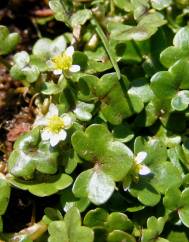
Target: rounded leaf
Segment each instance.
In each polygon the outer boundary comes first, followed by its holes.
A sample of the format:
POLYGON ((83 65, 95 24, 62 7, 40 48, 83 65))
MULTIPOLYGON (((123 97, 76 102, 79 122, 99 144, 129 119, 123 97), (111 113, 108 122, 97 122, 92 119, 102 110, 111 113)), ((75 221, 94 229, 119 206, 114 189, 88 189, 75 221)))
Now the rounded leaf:
POLYGON ((151 82, 151 87, 155 95, 159 98, 168 99, 166 98, 171 98, 176 94, 177 90, 177 86, 174 80, 174 76, 170 73, 166 71, 160 71, 162 72, 157 72, 153 77, 152 75, 151 82))
POLYGON ((10 175, 8 178, 8 181, 14 186, 22 190, 27 190, 31 193, 37 196, 42 197, 49 196, 59 191, 60 190, 67 188, 72 182, 72 178, 68 175, 63 173, 59 175, 50 176, 46 177, 40 178, 42 179, 38 181, 36 180, 32 181, 28 181, 28 182, 14 177, 10 175))

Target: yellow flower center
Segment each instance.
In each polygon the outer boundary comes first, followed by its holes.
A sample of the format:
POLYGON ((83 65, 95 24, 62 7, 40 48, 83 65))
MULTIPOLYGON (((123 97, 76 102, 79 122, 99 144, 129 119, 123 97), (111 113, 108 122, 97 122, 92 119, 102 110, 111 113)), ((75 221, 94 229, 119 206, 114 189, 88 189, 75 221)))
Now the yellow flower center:
POLYGON ((63 119, 60 117, 55 115, 55 116, 50 117, 48 120, 47 126, 46 129, 48 129, 50 132, 55 133, 59 133, 64 127, 65 126, 64 123, 63 119))
POLYGON ((63 54, 56 56, 52 58, 52 62, 54 63, 54 69, 60 69, 66 71, 68 71, 72 65, 72 57, 67 55, 68 54, 64 53, 63 54))
POLYGON ((136 164, 134 168, 135 173, 137 173, 138 174, 142 168, 142 165, 140 164, 136 164))

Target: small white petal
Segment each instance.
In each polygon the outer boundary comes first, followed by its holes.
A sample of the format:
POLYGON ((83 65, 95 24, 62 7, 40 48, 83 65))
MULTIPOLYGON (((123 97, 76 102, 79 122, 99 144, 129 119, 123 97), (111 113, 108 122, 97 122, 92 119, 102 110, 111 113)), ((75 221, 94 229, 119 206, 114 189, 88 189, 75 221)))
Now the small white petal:
POLYGON ((72 65, 69 69, 70 72, 76 72, 80 71, 80 66, 78 65, 72 65))
POLYGON ((50 60, 49 59, 46 63, 49 68, 54 68, 54 63, 50 60))
POLYGON ((65 128, 67 129, 71 127, 72 123, 73 122, 71 117, 67 114, 64 114, 62 117, 64 124, 65 128))
POLYGON ((61 69, 57 69, 53 71, 53 74, 56 75, 61 75, 62 74, 62 70, 61 69))
POLYGON ((51 133, 49 131, 45 130, 43 132, 42 130, 41 136, 42 140, 49 140, 51 136, 51 133))
POLYGON ((72 57, 72 56, 74 52, 74 48, 75 47, 71 46, 67 48, 65 52, 66 54, 67 55, 71 57, 72 57))
POLYGON ((36 117, 36 119, 33 124, 33 127, 40 126, 46 126, 47 125, 47 121, 45 117, 42 115, 40 115, 36 117))
POLYGON ((66 131, 62 129, 58 134, 59 140, 60 141, 61 140, 65 140, 67 136, 67 135, 66 131))
POLYGON ((141 152, 139 152, 136 157, 135 160, 137 164, 138 164, 142 163, 147 156, 147 153, 143 151, 141 152))
POLYGON ((56 105, 52 103, 51 103, 49 107, 48 113, 46 114, 46 118, 48 118, 54 116, 58 116, 58 109, 56 105))
POLYGON ((57 145, 60 141, 61 140, 59 136, 59 132, 58 134, 52 134, 50 138, 50 145, 53 147, 57 145))
POLYGON ((147 166, 143 165, 141 165, 141 167, 139 171, 139 174, 142 175, 146 175, 150 173, 151 173, 151 171, 147 166))

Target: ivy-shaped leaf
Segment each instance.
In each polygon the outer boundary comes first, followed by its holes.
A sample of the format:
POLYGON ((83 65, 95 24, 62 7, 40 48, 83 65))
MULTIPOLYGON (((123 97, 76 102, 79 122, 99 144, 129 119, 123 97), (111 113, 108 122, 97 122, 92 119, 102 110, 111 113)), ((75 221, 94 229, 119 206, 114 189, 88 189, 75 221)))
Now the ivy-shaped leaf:
POLYGON ((148 13, 148 14, 141 17, 140 20, 136 26, 133 26, 116 23, 117 24, 111 23, 108 27, 108 28, 111 34, 110 36, 111 38, 116 40, 123 41, 133 40, 140 41, 148 39, 154 34, 157 32, 158 28, 159 27, 165 24, 166 22, 161 14, 157 12, 153 12, 155 13, 148 13))
POLYGON ((50 0, 49 3, 49 5, 52 10, 55 14, 55 18, 59 21, 61 21, 68 25, 69 27, 70 25, 70 14, 72 11, 73 4, 72 1, 68 0, 63 0, 65 1, 59 0, 50 0))
POLYGON ((189 227, 189 207, 188 203, 189 195, 189 188, 185 188, 182 192, 177 188, 176 189, 175 187, 168 190, 167 191, 163 200, 163 205, 164 203, 165 208, 172 212, 174 211, 178 213, 179 217, 183 224, 187 227, 189 227))
POLYGON ((19 137, 19 138, 14 145, 14 149, 10 156, 8 161, 9 169, 10 173, 15 176, 17 177, 21 177, 27 180, 32 178, 34 174, 35 170, 45 174, 55 174, 57 171, 57 166, 58 152, 52 148, 48 142, 41 142, 40 139, 40 133, 39 129, 35 129, 23 135, 19 137))
POLYGON ((48 229, 50 236, 48 240, 50 242, 68 242, 66 241, 75 242, 79 242, 83 241, 88 242, 93 242, 94 236, 92 229, 89 228, 84 226, 81 226, 81 220, 79 211, 77 208, 73 207, 67 212, 64 218, 64 221, 54 221, 50 223, 48 229))
POLYGON ((161 62, 164 66, 169 68, 171 66, 176 62, 181 59, 187 59, 189 52, 189 28, 187 25, 186 27, 180 28, 178 32, 176 34, 173 40, 173 46, 171 46, 162 51, 160 57, 161 62))
POLYGON ((68 175, 63 173, 61 174, 54 175, 48 176, 39 176, 34 179, 36 180, 28 181, 22 180, 16 177, 9 175, 8 178, 9 183, 18 188, 22 190, 27 190, 31 193, 37 196, 42 197, 49 196, 56 193, 57 192, 66 188, 72 183, 72 178, 68 175))
POLYGON ((9 31, 7 27, 2 25, 0 25, 0 55, 3 55, 8 54, 15 49, 16 45, 20 42, 20 37, 18 33, 9 33, 9 31))
POLYGON ((170 67, 168 71, 161 71, 156 73, 151 79, 151 87, 154 93, 159 99, 170 100, 171 100, 171 106, 173 110, 183 111, 184 110, 188 107, 189 102, 188 97, 188 91, 186 90, 181 90, 184 89, 189 89, 189 86, 187 77, 189 74, 189 63, 187 59, 179 59, 175 64, 170 67))
POLYGON ((114 190, 115 185, 115 181, 119 181, 123 179, 130 169, 132 165, 133 154, 128 147, 118 141, 114 141, 112 136, 104 125, 99 125, 95 124, 88 127, 85 132, 81 131, 75 132, 72 137, 72 142, 74 149, 78 154, 82 158, 89 162, 93 168, 85 171, 81 173, 77 178, 74 184, 73 191, 76 196, 81 197, 88 197, 90 201, 96 204, 101 204, 108 200, 112 194, 114 190))
POLYGON ((169 242, 169 241, 158 236, 162 233, 166 220, 162 217, 157 218, 153 216, 151 217, 149 217, 147 221, 147 229, 144 229, 143 232, 141 240, 143 242, 147 242, 151 241, 152 242, 158 242, 160 241, 165 242, 169 242))
POLYGON ((35 65, 31 64, 30 59, 30 57, 28 53, 24 51, 20 51, 22 52, 18 52, 14 57, 14 63, 15 63, 12 67, 10 71, 11 76, 17 80, 20 80, 25 81, 29 83, 31 83, 35 82, 38 78, 40 73, 38 67, 35 65))
POLYGON ((92 117, 91 111, 92 112, 94 108, 94 104, 87 103, 79 101, 76 104, 76 106, 74 110, 75 115, 76 113, 76 118, 82 121, 87 121, 91 119, 92 117))
POLYGON ((99 98, 100 104, 100 109, 103 116, 106 120, 115 125, 120 124, 124 118, 130 117, 134 112, 138 113, 143 109, 144 105, 137 93, 128 90, 128 86, 129 84, 127 78, 123 76, 122 80, 119 82, 115 73, 110 73, 104 75, 99 79, 89 76, 84 76, 79 79, 78 90, 78 95, 80 99, 84 101, 91 100, 98 100, 99 98))
POLYGON ((66 40, 64 36, 62 35, 59 36, 53 40, 52 40, 48 38, 41 38, 37 41, 36 42, 33 47, 32 52, 34 56, 38 56, 38 57, 42 58, 43 61, 48 59, 63 52, 66 48, 66 40))

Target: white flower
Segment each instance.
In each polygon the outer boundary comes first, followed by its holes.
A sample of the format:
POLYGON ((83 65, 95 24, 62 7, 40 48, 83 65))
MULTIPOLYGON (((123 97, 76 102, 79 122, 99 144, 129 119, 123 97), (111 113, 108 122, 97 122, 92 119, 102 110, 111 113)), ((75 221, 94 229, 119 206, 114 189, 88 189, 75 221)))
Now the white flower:
POLYGON ((67 73, 72 72, 72 73, 80 71, 80 66, 78 65, 73 65, 73 58, 72 58, 74 51, 74 47, 72 46, 70 46, 62 53, 51 58, 51 60, 47 61, 47 65, 52 69, 54 74, 56 75, 60 75, 64 73, 67 73))
POLYGON ((36 119, 33 126, 44 126, 44 127, 41 133, 41 137, 43 141, 49 140, 52 147, 56 146, 61 140, 65 140, 67 135, 66 130, 70 128, 73 122, 73 121, 69 114, 64 114, 60 116, 58 115, 58 111, 57 106, 51 103, 49 107, 49 110, 47 114, 45 115, 39 115, 36 119))
POLYGON ((135 172, 141 175, 146 175, 150 173, 151 173, 151 171, 146 165, 142 164, 142 163, 147 156, 147 153, 143 151, 141 152, 139 152, 135 158, 136 165, 135 166, 135 172))

